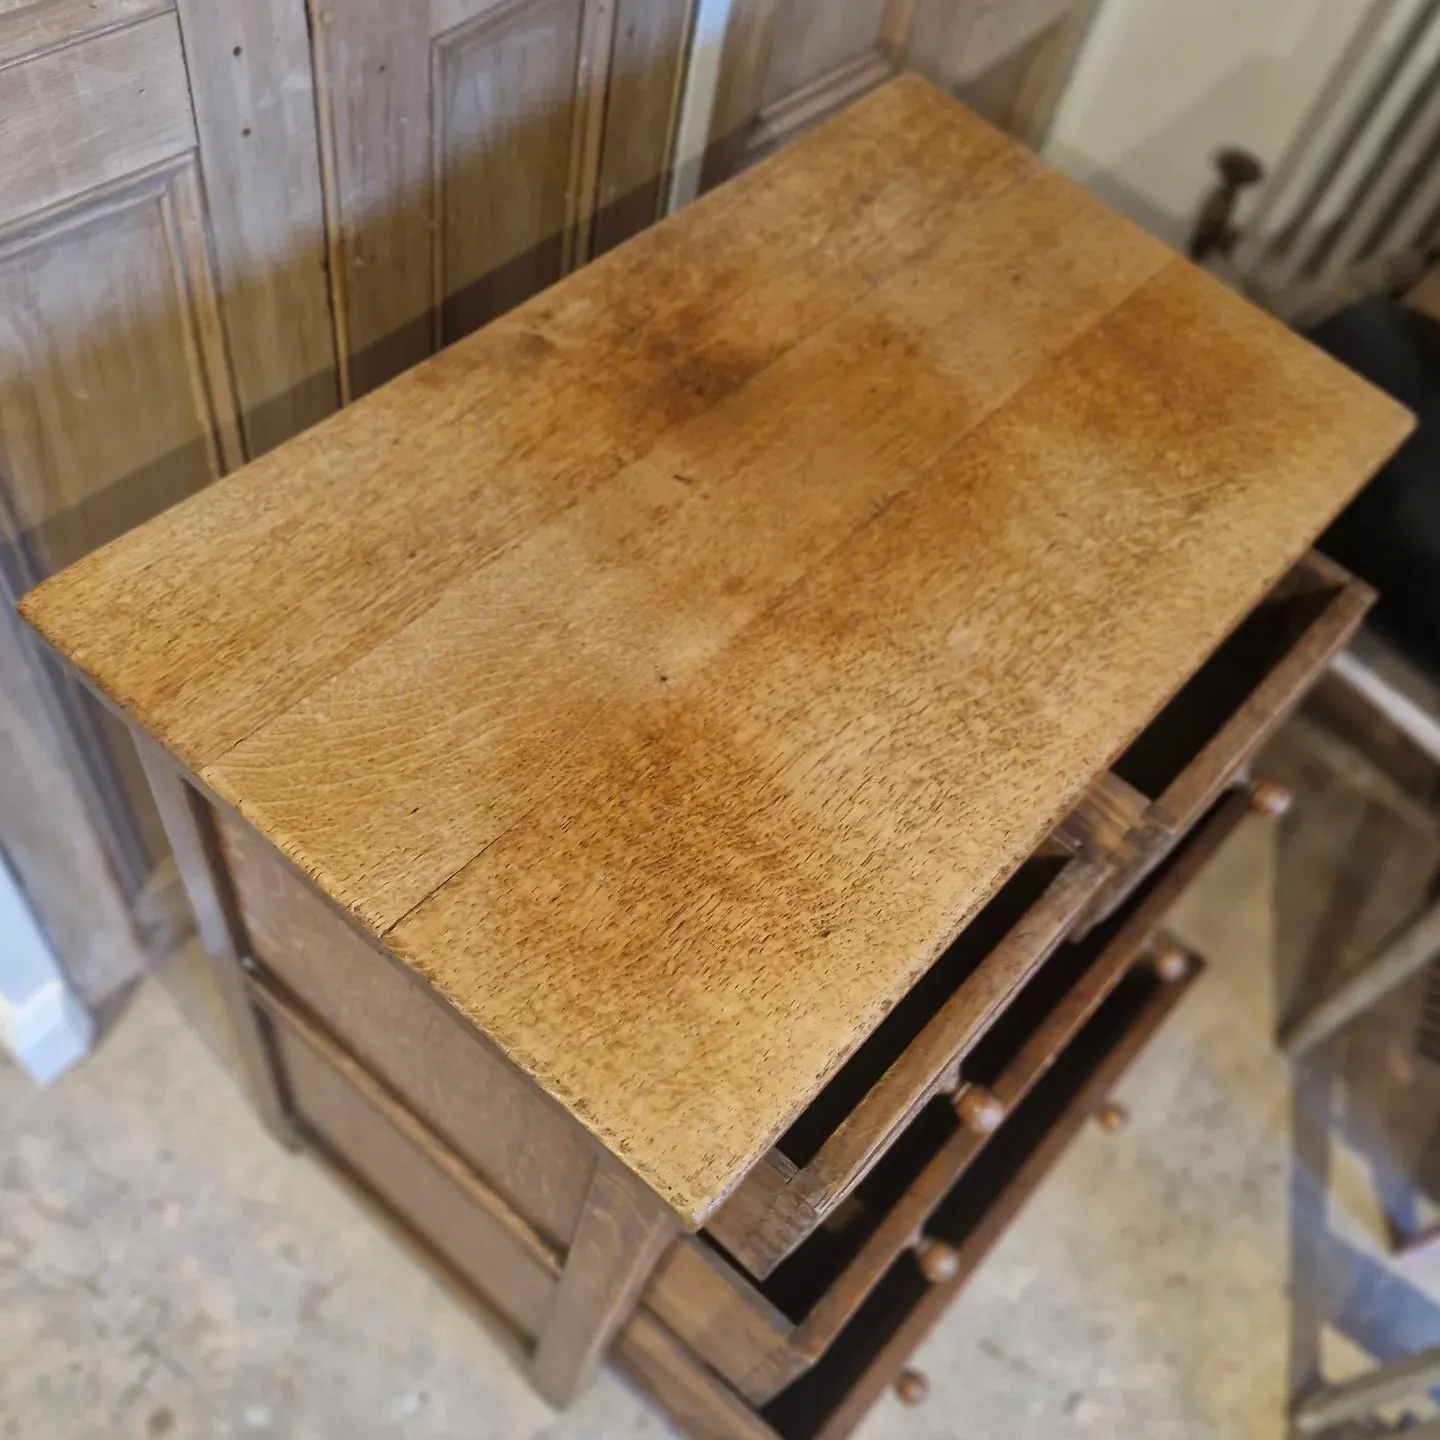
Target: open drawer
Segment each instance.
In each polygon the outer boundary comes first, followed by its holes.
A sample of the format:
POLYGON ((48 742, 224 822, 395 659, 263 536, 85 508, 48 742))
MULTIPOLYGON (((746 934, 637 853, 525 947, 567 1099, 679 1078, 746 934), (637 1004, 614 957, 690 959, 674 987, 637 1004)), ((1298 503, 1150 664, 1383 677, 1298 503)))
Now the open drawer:
POLYGON ((951 1280, 964 1260, 944 1227, 934 1222, 992 1147, 1033 1143, 1037 1135, 1035 1096, 1075 1068, 1071 1053, 1097 1050, 1087 1035, 1116 994, 1182 985, 1195 968, 1182 951, 1152 944, 1168 910, 1248 809, 1247 797, 1238 793, 1221 802, 1162 870, 1156 871, 1123 909, 1081 941, 1060 945, 960 1063, 958 1099, 980 1094, 986 1104, 980 1109, 937 1094, 930 1100, 839 1209, 762 1282, 753 1282, 702 1238, 683 1242, 657 1271, 645 1303, 673 1333, 755 1404, 763 1404, 827 1355, 898 1264, 933 1285, 951 1280))
POLYGON ((902 1256, 884 1275, 821 1361, 764 1407, 762 1415, 781 1440, 842 1440, 894 1382, 903 1366, 1064 1152, 1069 1143, 1099 1107, 1187 987, 1189 979, 1167 984, 1144 967, 1130 973, 1026 1100, 1015 1121, 1000 1131, 932 1213, 926 1230, 954 1256, 947 1275, 937 1281, 926 1274, 915 1251, 902 1256))
POLYGON ((1219 795, 1243 776, 1256 751, 1305 695, 1355 629, 1375 598, 1369 587, 1317 552, 1311 552, 1270 592, 1121 755, 1058 833, 1084 853, 1109 853, 1112 874, 1098 890, 1081 920, 1080 932, 1115 909, 1219 795))
POLYGON ((1070 931, 1106 876, 1105 861, 1048 843, 1025 861, 838 1071, 709 1221, 706 1232, 753 1275, 763 1279, 845 1199, 893 1140, 936 1094, 956 1092, 958 1062, 1014 991, 1070 931))

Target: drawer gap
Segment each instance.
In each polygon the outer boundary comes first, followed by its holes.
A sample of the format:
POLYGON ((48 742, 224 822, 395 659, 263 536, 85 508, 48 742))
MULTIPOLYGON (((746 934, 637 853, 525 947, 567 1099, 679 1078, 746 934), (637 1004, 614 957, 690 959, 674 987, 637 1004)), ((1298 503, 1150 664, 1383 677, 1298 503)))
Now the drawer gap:
MULTIPOLYGON (((1185 856, 1193 850, 1211 849, 1209 830, 1229 801, 1223 799, 1201 820, 1181 844, 1170 863, 1150 873, 1118 910, 1077 940, 1061 944, 972 1047, 960 1065, 962 1080, 988 1086, 996 1083, 1029 1040, 1076 987, 1136 915, 1164 885, 1173 889, 1175 867, 1186 866, 1185 856)), ((1169 908, 1162 900, 1160 910, 1169 908)), ((1157 913, 1156 924, 1164 917, 1157 913)))
MULTIPOLYGON (((949 1096, 938 1095, 929 1101, 844 1202, 765 1278, 753 1282, 762 1295, 798 1325, 857 1255, 891 1210, 960 1127, 949 1096)), ((967 1082, 996 1085, 1033 1038, 1096 966, 1114 967, 1115 959, 1106 954, 1162 885, 1174 888, 1171 874, 1192 847, 1205 847, 1210 826, 1224 802, 1188 838, 1171 864, 1151 875, 1115 914, 1079 941, 1062 944, 1039 968, 961 1062, 961 1075, 967 1082)), ((1071 1040, 1056 1039, 1067 1054, 1086 1033, 1083 1026, 1071 1040)), ((1137 943, 1121 959, 1126 968, 1141 945, 1137 943)), ((1001 1125, 999 1136, 1011 1131, 1014 1116, 1001 1125)), ((1118 973, 1112 983, 1117 987, 1123 982, 1118 973)))
POLYGON ((755 1287, 790 1320, 798 1325, 852 1261, 895 1203, 904 1195, 960 1126, 953 1107, 947 1098, 940 1095, 926 1105, 846 1201, 764 1280, 755 1287))
POLYGON ((930 1289, 913 1258, 906 1256, 892 1266, 821 1361, 762 1408, 760 1413, 782 1440, 814 1440, 831 1414, 846 1397, 851 1382, 879 1358, 889 1342, 930 1289))
POLYGON ((1031 1093, 971 1163, 963 1177, 932 1214, 926 1233, 958 1246, 986 1214, 1032 1152, 1036 1139, 1060 1119, 1072 1098, 1165 984, 1146 967, 1130 971, 1058 1060, 1049 1074, 1031 1093))
POLYGON ((1340 596, 1344 586, 1323 579, 1305 566, 1295 568, 1228 637, 1112 766, 1114 773, 1148 798, 1157 800, 1213 738, 1217 737, 1257 688, 1340 596))
POLYGON ((1035 855, 1025 861, 891 1011, 782 1136, 776 1148, 799 1169, 810 1163, 846 1118, 917 1037, 934 1014, 978 967, 1073 859, 1065 854, 1035 855))
MULTIPOLYGON (((1037 1179, 1025 1170, 1054 1132, 1077 1126, 1076 1102, 1094 1103, 1081 1093, 1145 1018, 1166 986, 1145 968, 1128 974, 1077 1036, 1060 1059, 964 1173, 934 1213, 925 1231, 961 1249, 967 1262, 950 1289, 952 1295, 979 1264, 988 1245, 965 1243, 978 1240, 1000 1206, 1023 1203, 1037 1179)), ((895 1261, 818 1362, 767 1404, 760 1413, 783 1440, 814 1440, 864 1372, 877 1362, 923 1302, 934 1298, 935 1288, 923 1276, 911 1251, 895 1261)))

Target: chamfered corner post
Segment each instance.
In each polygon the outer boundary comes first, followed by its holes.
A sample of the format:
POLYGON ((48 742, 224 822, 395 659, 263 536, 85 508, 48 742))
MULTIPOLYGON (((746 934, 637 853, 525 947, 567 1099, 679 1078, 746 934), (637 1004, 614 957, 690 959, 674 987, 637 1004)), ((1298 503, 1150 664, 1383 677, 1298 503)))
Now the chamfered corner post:
POLYGON ((244 970, 249 949, 246 933, 209 804, 155 743, 136 732, 135 742, 196 920, 223 1011, 234 1042, 246 1090, 262 1121, 288 1150, 302 1149, 299 1133, 291 1117, 272 1046, 246 983, 244 970))
POLYGON ((620 1327, 629 1317, 658 1260, 682 1229, 680 1217, 638 1178, 610 1154, 598 1159, 581 1217, 531 1361, 531 1381, 544 1398, 559 1409, 569 1404, 587 1385, 620 1327))

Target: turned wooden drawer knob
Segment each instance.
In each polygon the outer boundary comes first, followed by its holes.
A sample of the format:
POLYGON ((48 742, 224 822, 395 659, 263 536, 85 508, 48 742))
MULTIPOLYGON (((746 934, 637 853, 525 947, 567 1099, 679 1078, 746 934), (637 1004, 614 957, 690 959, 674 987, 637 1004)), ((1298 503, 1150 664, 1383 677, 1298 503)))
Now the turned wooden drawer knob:
POLYGON ((1273 818, 1279 818, 1288 811, 1292 798, 1290 791, 1284 786, 1272 780, 1260 780, 1253 783, 1249 791, 1249 807, 1253 813, 1273 818))
POLYGON ((964 1128, 977 1135, 989 1135, 997 1129, 1005 1117, 1005 1107, 999 1098, 985 1087, 971 1084, 963 1087, 954 1098, 954 1105, 958 1116, 964 1128))
POLYGON ((925 1279, 932 1284, 939 1284, 953 1280, 959 1272, 959 1254, 953 1246, 932 1238, 923 1238, 916 1248, 916 1256, 919 1267, 925 1279))
POLYGON ((1109 1102, 1101 1107, 1097 1113, 1096 1118, 1102 1129, 1108 1133, 1119 1133, 1125 1129, 1130 1119, 1129 1111, 1125 1106, 1116 1102, 1109 1102))
POLYGON ((1156 977, 1168 984, 1173 984, 1185 978, 1190 969, 1190 959, 1186 951, 1180 946, 1172 942, 1168 942, 1161 945, 1152 957, 1151 965, 1156 977))
POLYGON ((895 1384, 895 1392, 901 1403, 910 1406, 918 1406, 927 1399, 929 1392, 929 1380, 922 1372, 906 1368, 898 1377, 895 1384))

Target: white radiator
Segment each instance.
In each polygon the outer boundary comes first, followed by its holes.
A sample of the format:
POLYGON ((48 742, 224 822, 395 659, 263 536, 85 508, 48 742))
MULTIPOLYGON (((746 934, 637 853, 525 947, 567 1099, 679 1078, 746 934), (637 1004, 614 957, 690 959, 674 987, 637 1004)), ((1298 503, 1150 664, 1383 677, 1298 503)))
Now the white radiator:
POLYGON ((1332 279, 1349 268, 1440 246, 1440 0, 1373 0, 1354 40, 1319 95, 1296 142, 1270 178, 1244 226, 1245 237, 1233 257, 1245 287, 1268 294, 1332 279))

